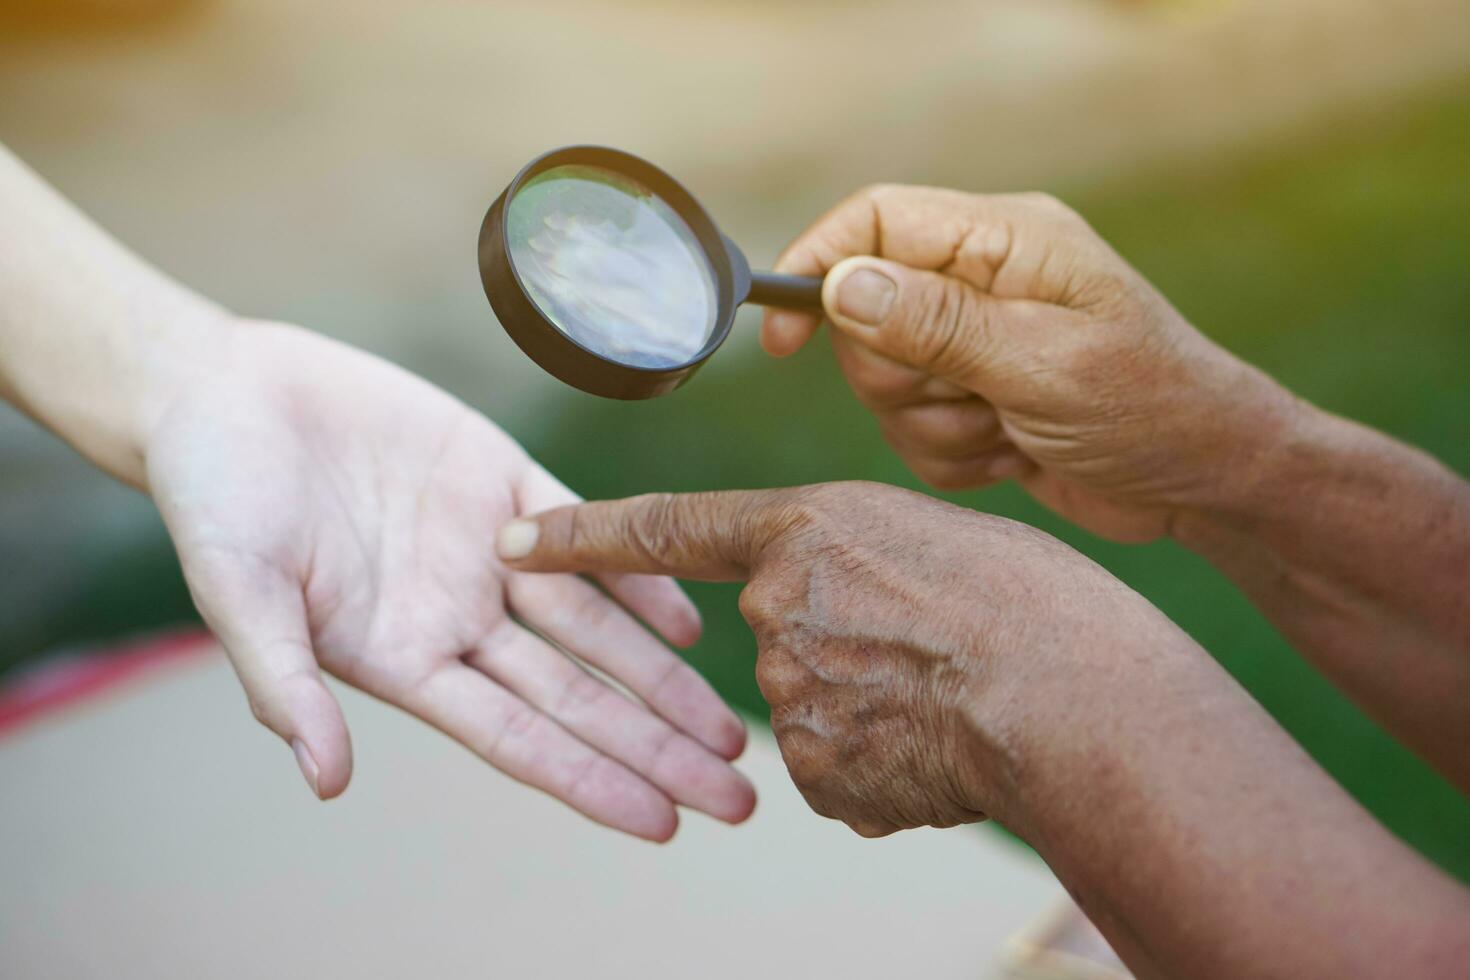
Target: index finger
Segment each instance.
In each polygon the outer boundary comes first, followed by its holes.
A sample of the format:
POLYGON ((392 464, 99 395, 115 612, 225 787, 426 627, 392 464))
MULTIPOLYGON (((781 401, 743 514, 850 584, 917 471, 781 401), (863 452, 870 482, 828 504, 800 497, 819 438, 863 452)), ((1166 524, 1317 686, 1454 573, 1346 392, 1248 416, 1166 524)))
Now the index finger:
POLYGON ((871 186, 853 194, 817 220, 784 249, 773 268, 783 274, 820 276, 848 257, 867 255, 885 258, 922 270, 941 270, 955 262, 960 246, 976 227, 977 205, 988 198, 945 188, 883 184, 871 186))
POLYGON ((615 501, 597 501, 559 508, 505 524, 498 537, 497 548, 501 560, 514 569, 542 572, 614 572, 664 575, 708 581, 745 581, 766 547, 781 534, 790 490, 766 490, 646 495, 615 501))
MULTIPOLYGON (((667 578, 636 575, 602 574, 595 579, 622 605, 641 618, 677 647, 688 647, 697 641, 702 631, 700 615, 694 604, 677 584, 667 578)), ((532 462, 527 468, 516 490, 517 514, 548 510, 554 507, 581 503, 581 498, 538 464, 532 462)))

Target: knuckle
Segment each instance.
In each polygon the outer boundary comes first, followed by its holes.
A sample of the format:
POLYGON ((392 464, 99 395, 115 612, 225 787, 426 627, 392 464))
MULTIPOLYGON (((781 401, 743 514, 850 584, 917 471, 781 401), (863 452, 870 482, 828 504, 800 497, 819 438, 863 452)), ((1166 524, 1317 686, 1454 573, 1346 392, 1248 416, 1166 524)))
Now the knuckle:
POLYGON ((743 588, 738 598, 738 608, 744 618, 758 638, 774 630, 779 622, 779 614, 777 610, 777 596, 764 578, 755 578, 743 588))
POLYGON ((878 201, 891 198, 902 193, 907 189, 905 185, 893 182, 876 182, 865 185, 859 192, 857 197, 871 201, 878 201))
POLYGON ((821 794, 808 791, 793 775, 793 780, 797 785, 810 809, 819 816, 835 820, 840 819, 838 808, 821 794))
MULTIPOLYGON (((824 525, 829 507, 826 501, 826 495, 821 486, 802 488, 784 502, 779 519, 786 538, 794 539, 799 537, 804 540, 824 525)), ((774 584, 762 583, 756 598, 770 596, 775 588, 774 584)))
POLYGON ((790 665, 784 653, 778 649, 761 650, 755 666, 755 680, 762 695, 773 710, 778 711, 787 702, 791 678, 790 665))
POLYGON ((492 760, 518 743, 522 743, 531 736, 540 723, 543 715, 526 705, 516 705, 508 710, 501 720, 496 732, 482 749, 480 754, 492 760))
POLYGON ((588 512, 584 506, 571 506, 565 512, 565 521, 549 520, 543 527, 543 533, 550 532, 554 540, 549 542, 558 553, 577 555, 586 546, 595 547, 597 543, 594 535, 598 528, 588 518, 588 512))
POLYGON ((644 700, 654 706, 670 704, 677 701, 681 693, 700 686, 704 683, 696 672, 683 660, 675 657, 652 684, 647 690, 644 700))
MULTIPOLYGON (((786 574, 782 576, 780 587, 788 600, 803 592, 814 564, 830 553, 841 550, 848 533, 844 526, 846 520, 841 509, 829 506, 819 498, 811 498, 791 504, 784 514, 787 530, 788 547, 783 557, 787 564, 786 574)), ((774 584, 768 587, 773 590, 778 586, 774 584)))
POLYGON ((891 835, 896 830, 892 826, 880 822, 859 818, 843 821, 858 835, 866 839, 877 839, 891 835))
POLYGON ((683 536, 675 496, 670 493, 656 493, 636 498, 635 518, 626 528, 630 539, 627 543, 647 556, 655 558, 672 554, 678 548, 683 536))
POLYGON ((1038 217, 1042 218, 1063 231, 1091 233, 1091 226, 1083 216, 1063 200, 1049 193, 1041 192, 1033 192, 1024 196, 1027 204, 1038 217))
MULTIPOLYGON (((833 506, 823 509, 834 514, 847 513, 857 515, 861 518, 899 506, 916 496, 910 492, 888 484, 869 480, 858 480, 839 483, 821 485, 817 488, 829 496, 833 506)), ((859 526, 847 533, 866 538, 872 528, 865 526, 859 526)), ((846 529, 853 526, 845 522, 840 524, 834 520, 833 526, 840 529, 846 529)))
POLYGON ((810 485, 798 488, 788 500, 788 513, 808 524, 823 525, 830 516, 849 509, 854 500, 865 496, 875 488, 880 488, 885 485, 870 481, 839 481, 810 485))
POLYGON ((664 725, 651 739, 645 750, 647 755, 647 771, 653 774, 664 770, 665 764, 672 764, 671 768, 677 764, 677 754, 689 748, 688 744, 674 728, 664 725))
MULTIPOLYGON (((787 735, 782 735, 778 733, 788 773, 793 782, 806 793, 822 797, 831 803, 831 796, 827 782, 830 775, 830 765, 817 753, 796 745, 797 741, 806 741, 787 735)), ((832 816, 829 812, 824 816, 832 816)))
POLYGON ((577 673, 570 675, 558 698, 554 714, 564 717, 584 709, 595 707, 611 691, 604 684, 578 668, 577 673))
POLYGON ((805 754, 800 754, 793 757, 788 763, 788 773, 794 784, 812 792, 813 796, 821 798, 827 805, 827 811, 817 811, 824 816, 836 818, 838 807, 824 784, 828 774, 824 765, 805 754))
POLYGON ((766 585, 774 601, 788 607, 799 603, 806 594, 811 572, 825 560, 857 548, 870 536, 872 521, 880 518, 905 499, 906 491, 871 481, 843 481, 800 488, 787 503, 783 512, 788 548, 783 556, 785 573, 766 585))

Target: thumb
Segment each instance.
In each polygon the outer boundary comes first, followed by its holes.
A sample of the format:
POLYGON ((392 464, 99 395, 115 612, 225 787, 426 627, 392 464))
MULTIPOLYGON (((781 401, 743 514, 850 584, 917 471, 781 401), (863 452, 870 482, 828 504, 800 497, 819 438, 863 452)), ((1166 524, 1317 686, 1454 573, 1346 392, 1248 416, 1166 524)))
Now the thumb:
POLYGON ((342 710, 322 679, 309 636, 305 605, 300 586, 279 570, 236 557, 210 557, 183 560, 186 580, 200 613, 225 650, 245 690, 253 715, 291 747, 303 776, 314 794, 325 801, 345 790, 353 767, 350 740, 342 710))
POLYGON ((1003 336, 1009 326, 1007 302, 990 296, 962 279, 936 272, 915 269, 896 262, 870 257, 853 257, 838 263, 825 278, 822 301, 832 325, 866 346, 897 361, 972 388, 986 377, 1001 351, 1003 336))

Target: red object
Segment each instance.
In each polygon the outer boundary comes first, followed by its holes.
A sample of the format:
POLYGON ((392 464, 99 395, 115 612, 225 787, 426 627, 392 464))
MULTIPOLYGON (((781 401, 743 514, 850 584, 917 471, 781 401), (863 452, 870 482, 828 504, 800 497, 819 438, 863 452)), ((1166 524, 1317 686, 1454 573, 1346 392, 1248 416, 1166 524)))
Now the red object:
POLYGON ((211 647, 213 640, 207 632, 192 629, 154 636, 108 649, 58 656, 21 670, 0 683, 0 736, 9 734, 44 715, 61 710, 135 680, 163 666, 196 659, 211 647))

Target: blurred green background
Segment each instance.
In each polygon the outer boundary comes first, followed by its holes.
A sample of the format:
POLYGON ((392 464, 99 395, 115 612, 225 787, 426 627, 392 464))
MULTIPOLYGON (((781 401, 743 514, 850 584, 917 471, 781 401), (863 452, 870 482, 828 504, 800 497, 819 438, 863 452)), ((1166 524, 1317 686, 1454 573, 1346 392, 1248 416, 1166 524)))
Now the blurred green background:
MULTIPOLYGON (((669 163, 761 259, 860 179, 919 179, 977 189, 1043 187, 1073 203, 1201 328, 1311 400, 1425 448, 1465 474, 1470 468, 1470 79, 1463 71, 1405 89, 1397 75, 1389 96, 1278 118, 1269 111, 1277 89, 1260 85, 1243 91, 1259 113, 1245 116, 1228 91, 1199 111, 1231 118, 1228 137, 1173 140, 1201 124, 1186 103, 1168 111, 1154 104, 1127 126, 1114 125, 1087 96, 1088 77, 1071 77, 1072 101, 993 109, 984 93, 961 97, 948 77, 921 93, 900 85, 875 113, 894 119, 905 105, 912 124, 879 141, 859 124, 807 147, 771 120, 773 155, 673 153, 669 163), (1047 129, 1071 132, 1093 119, 1092 142, 1070 144, 1047 129)), ((351 284, 373 274, 326 257, 338 288, 304 287, 272 307, 270 276, 188 268, 186 232, 177 261, 216 295, 316 325, 405 361, 490 413, 565 481, 589 497, 868 478, 917 488, 850 396, 821 341, 790 361, 770 362, 739 337, 683 391, 652 403, 613 404, 562 389, 504 345, 488 349, 488 314, 467 269, 398 284, 397 305, 358 332, 351 284), (422 325, 436 316, 465 326, 452 340, 422 325), (474 358, 487 348, 496 362, 481 370, 474 358)), ((1127 548, 1098 541, 1054 519, 1013 487, 950 496, 950 500, 1036 524, 1097 559, 1190 631, 1353 793, 1400 835, 1462 879, 1470 882, 1470 805, 1310 670, 1231 586, 1201 561, 1168 543, 1127 548)), ((42 484, 46 457, 13 452, 0 472, 0 514, 18 543, 21 524, 56 545, 16 544, 0 607, 0 675, 46 651, 187 620, 193 613, 166 540, 142 501, 120 497, 85 517, 86 532, 68 536, 63 518, 36 522, 18 501, 42 484)), ((378 217, 381 232, 356 239, 383 256, 397 256, 426 236, 453 238, 444 252, 468 261, 481 209, 519 161, 552 144, 556 128, 527 124, 465 193, 440 206, 414 201, 378 217), (435 219, 421 226, 405 216, 413 206, 435 219)), ((733 700, 757 716, 765 711, 752 676, 753 641, 737 614, 734 587, 694 586, 708 629, 692 660, 733 700)), ((637 149, 707 141, 683 104, 664 122, 628 126, 643 142, 618 140, 615 125, 588 134, 637 149)), ((173 178, 168 191, 202 207, 240 184, 173 178)), ((1107 71, 1138 86, 1168 84, 1169 69, 1148 76, 1123 56, 1107 71)), ((67 190, 68 161, 90 144, 79 134, 47 171, 67 190)), ((743 55, 730 88, 759 88, 760 61, 743 55)), ((458 148, 441 140, 413 162, 433 181, 431 159, 454 156, 458 148)), ((341 164, 368 187, 375 162, 360 153, 341 164)), ((42 149, 61 116, 20 127, 42 149)), ((514 92, 496 104, 496 127, 525 109, 514 92)), ((130 240, 165 240, 156 226, 135 221, 130 240)), ((82 200, 108 218, 109 196, 93 191, 82 200)), ((1127 120, 1127 86, 1106 90, 1127 120)), ((269 196, 269 184, 243 179, 254 200, 269 196)), ((123 169, 159 165, 140 150, 123 169)), ((1308 42, 1292 51, 1306 63, 1319 55, 1308 42)), ((1284 73, 1282 102, 1302 98, 1284 73)), ((746 132, 726 146, 755 144, 746 132)), ((737 112, 731 125, 755 126, 737 112)))

